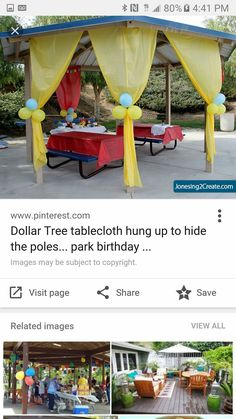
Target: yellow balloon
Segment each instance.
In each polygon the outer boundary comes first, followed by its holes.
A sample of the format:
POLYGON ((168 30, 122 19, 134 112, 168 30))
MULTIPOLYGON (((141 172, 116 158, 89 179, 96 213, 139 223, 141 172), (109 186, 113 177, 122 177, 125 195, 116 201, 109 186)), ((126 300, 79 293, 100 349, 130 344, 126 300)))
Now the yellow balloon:
POLYGON ((217 105, 213 103, 212 103, 208 105, 207 108, 207 112, 210 114, 216 114, 218 111, 218 105, 217 105))
POLYGON ((142 115, 142 111, 140 107, 135 105, 133 105, 128 108, 128 115, 129 115, 131 119, 135 120, 140 119, 142 115))
POLYGON ((78 118, 77 117, 77 113, 74 112, 72 116, 73 116, 74 119, 78 118))
POLYGON ((82 364, 83 363, 87 362, 86 361, 86 360, 83 356, 81 359, 82 364))
POLYGON ((32 112, 32 120, 36 121, 37 122, 42 122, 45 118, 46 115, 45 115, 44 111, 43 111, 39 109, 38 109, 32 112))
POLYGON ((15 375, 17 380, 23 380, 24 378, 24 372, 22 371, 20 371, 15 374, 17 375, 15 375))
POLYGON ((29 119, 32 115, 32 111, 26 107, 24 107, 20 109, 18 113, 18 115, 21 119, 25 120, 29 119))
POLYGON ((65 110, 61 110, 60 112, 60 116, 65 117, 67 115, 67 111, 65 110))
POLYGON ((127 109, 120 105, 119 105, 115 107, 114 107, 112 111, 112 114, 115 119, 124 119, 125 115, 126 115, 127 109))
POLYGON ((225 105, 222 104, 218 105, 218 107, 217 114, 220 115, 225 113, 226 111, 226 109, 225 105))

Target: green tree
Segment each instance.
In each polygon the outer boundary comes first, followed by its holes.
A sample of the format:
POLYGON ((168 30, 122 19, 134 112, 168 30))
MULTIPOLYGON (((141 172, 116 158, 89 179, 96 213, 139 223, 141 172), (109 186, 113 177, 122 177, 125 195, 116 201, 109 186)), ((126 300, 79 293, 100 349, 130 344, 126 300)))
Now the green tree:
POLYGON ((36 16, 32 23, 32 26, 41 26, 59 23, 72 22, 72 21, 83 20, 90 18, 92 17, 84 16, 36 16))
MULTIPOLYGON (((7 62, 4 57, 3 50, 0 43, 0 86, 1 90, 13 90, 18 87, 23 85, 24 75, 22 66, 14 63, 7 62)), ((0 31, 9 31, 13 27, 20 26, 16 19, 10 16, 4 17, 3 15, 0 19, 0 31)))
MULTIPOLYGON (((234 99, 236 96, 236 49, 232 54, 227 62, 226 62, 224 67, 225 71, 225 77, 224 82, 222 88, 223 93, 226 95, 227 99, 234 99)), ((205 20, 205 25, 209 28, 215 30, 227 32, 236 34, 236 16, 219 16, 213 20, 213 18, 205 20)))
MULTIPOLYGON (((185 112, 183 111, 195 112, 196 110, 203 109, 204 104, 202 99, 197 92, 186 74, 182 68, 177 68, 171 70, 171 104, 173 112, 185 112)), ((148 83, 139 101, 139 106, 159 112, 164 112, 166 103, 165 94, 165 75, 164 71, 160 69, 161 70, 152 70, 149 77, 148 83)))
POLYGON ((94 103, 94 114, 95 116, 99 121, 100 117, 100 102, 102 90, 106 87, 106 83, 104 78, 101 72, 97 71, 87 71, 82 73, 82 80, 83 84, 88 85, 90 84, 93 88, 95 100, 94 103))
POLYGON ((213 367, 217 372, 221 369, 226 369, 230 370, 232 369, 233 359, 233 350, 232 345, 228 345, 226 346, 221 346, 215 349, 212 349, 208 351, 204 352, 204 358, 207 362, 209 366, 213 367))

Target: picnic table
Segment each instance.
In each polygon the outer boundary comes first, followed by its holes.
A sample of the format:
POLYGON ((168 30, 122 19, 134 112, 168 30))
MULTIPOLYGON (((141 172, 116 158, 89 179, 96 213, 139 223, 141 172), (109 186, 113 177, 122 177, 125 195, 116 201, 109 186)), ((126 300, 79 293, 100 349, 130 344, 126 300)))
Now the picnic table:
POLYGON ((48 166, 53 169, 61 166, 73 160, 77 160, 79 163, 79 170, 82 177, 86 179, 95 175, 106 168, 112 168, 121 167, 123 164, 124 149, 123 142, 123 136, 113 134, 84 132, 72 131, 74 132, 58 133, 50 135, 47 145, 48 153, 47 152, 48 166), (96 170, 92 171, 88 175, 84 173, 83 167, 83 163, 88 163, 91 162, 96 162, 96 170), (68 160, 66 160, 53 166, 51 163, 50 159, 56 157, 64 157, 68 160), (122 162, 115 165, 110 163, 120 161, 122 162))
MULTIPOLYGON (((142 146, 147 143, 151 144, 150 145, 150 153, 154 156, 165 150, 174 150, 177 145, 177 140, 182 141, 184 137, 181 127, 177 125, 171 126, 160 124, 152 125, 154 124, 144 124, 138 123, 134 125, 134 137, 136 141, 141 141, 143 144, 136 144, 142 146), (159 150, 154 152, 153 144, 161 144, 164 146, 159 150), (153 130, 155 133, 155 126, 157 131, 162 133, 154 135, 152 132, 153 130), (173 141, 174 144, 171 148, 166 145, 173 141)), ((123 135, 123 124, 118 124, 116 131, 117 135, 123 135)))

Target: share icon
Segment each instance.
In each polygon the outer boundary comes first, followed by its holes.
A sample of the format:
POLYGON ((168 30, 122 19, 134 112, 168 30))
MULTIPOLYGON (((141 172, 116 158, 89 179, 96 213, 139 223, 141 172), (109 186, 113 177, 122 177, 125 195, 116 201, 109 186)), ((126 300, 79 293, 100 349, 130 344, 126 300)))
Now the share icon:
POLYGON ((109 290, 109 286, 105 286, 102 290, 98 290, 97 293, 98 295, 102 295, 105 299, 109 299, 109 295, 105 294, 104 295, 104 291, 105 291, 109 290))

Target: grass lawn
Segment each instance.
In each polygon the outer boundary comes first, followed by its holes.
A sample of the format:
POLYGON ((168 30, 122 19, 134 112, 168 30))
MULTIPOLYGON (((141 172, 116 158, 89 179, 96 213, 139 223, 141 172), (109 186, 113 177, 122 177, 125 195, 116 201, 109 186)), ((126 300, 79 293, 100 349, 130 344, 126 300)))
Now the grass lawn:
MULTIPOLYGON (((184 128, 203 129, 204 129, 205 124, 204 119, 204 117, 196 119, 174 119, 173 117, 172 124, 173 125, 179 125, 184 128)), ((115 131, 116 127, 116 121, 110 120, 108 121, 101 121, 102 125, 104 125, 107 129, 111 131, 115 131)), ((142 123, 157 124, 162 122, 161 120, 153 119, 140 119, 139 122, 142 123)), ((220 122, 217 118, 217 120, 215 120, 215 130, 218 131, 220 130, 220 122)))

